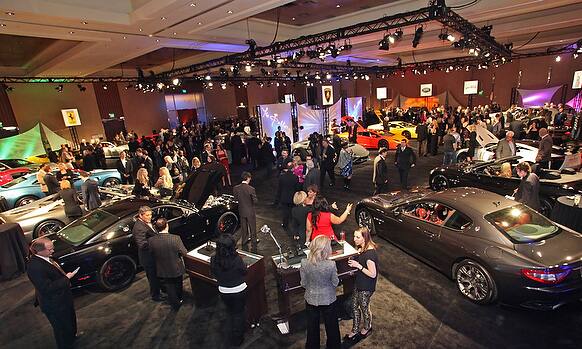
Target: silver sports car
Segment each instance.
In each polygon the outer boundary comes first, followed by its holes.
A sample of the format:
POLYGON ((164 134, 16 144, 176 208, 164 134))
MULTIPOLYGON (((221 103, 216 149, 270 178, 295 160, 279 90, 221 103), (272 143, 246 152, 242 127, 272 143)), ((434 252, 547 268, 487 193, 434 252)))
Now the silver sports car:
MULTIPOLYGON (((21 226, 25 234, 26 239, 30 242, 34 238, 59 230, 71 221, 66 216, 64 210, 64 201, 56 194, 54 194, 20 207, 4 212, 0 213, 0 222, 17 223, 21 226)), ((103 206, 127 197, 131 190, 129 186, 122 187, 100 188, 100 193, 103 206)))
POLYGON ((402 194, 382 194, 365 199, 356 206, 356 218, 359 225, 364 226, 455 280, 461 295, 473 302, 480 304, 492 303, 497 300, 532 308, 553 309, 569 301, 578 301, 582 294, 582 235, 553 222, 526 206, 497 194, 480 189, 463 187, 449 189, 439 192, 402 194))

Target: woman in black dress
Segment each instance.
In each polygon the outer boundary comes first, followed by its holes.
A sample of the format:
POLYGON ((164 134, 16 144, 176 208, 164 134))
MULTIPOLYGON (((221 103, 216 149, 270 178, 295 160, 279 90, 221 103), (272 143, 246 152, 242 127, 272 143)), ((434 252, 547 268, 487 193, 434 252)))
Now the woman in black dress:
POLYGON ((247 288, 245 277, 247 270, 246 266, 242 259, 236 250, 236 242, 230 234, 221 234, 216 243, 216 253, 211 258, 210 262, 211 272, 217 280, 219 293, 227 309, 228 332, 230 334, 230 345, 239 346, 243 343, 246 322, 245 317, 245 311, 247 288))
POLYGON ((137 197, 144 197, 151 196, 149 184, 149 179, 147 170, 144 168, 140 168, 137 172, 135 184, 131 193, 137 197))
POLYGON ((472 162, 474 157, 475 157, 475 150, 478 144, 477 141, 476 126, 474 125, 470 125, 469 124, 468 129, 470 132, 469 137, 469 141, 467 155, 467 161, 472 162))
POLYGON ((78 196, 77 192, 73 187, 72 189, 70 181, 65 179, 60 182, 60 186, 61 190, 58 192, 58 196, 64 201, 65 207, 64 206, 66 216, 71 220, 81 217, 83 213, 78 196))

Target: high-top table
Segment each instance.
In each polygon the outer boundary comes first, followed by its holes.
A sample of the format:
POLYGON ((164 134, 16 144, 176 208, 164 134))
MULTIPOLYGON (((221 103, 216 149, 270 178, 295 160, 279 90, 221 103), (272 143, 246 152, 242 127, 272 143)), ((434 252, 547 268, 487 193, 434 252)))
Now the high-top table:
MULTIPOLYGON (((184 259, 186 271, 190 279, 193 294, 196 305, 201 307, 208 306, 211 301, 219 295, 216 279, 212 276, 210 268, 210 259, 214 252, 216 246, 213 241, 192 249, 184 259)), ((246 309, 247 325, 252 326, 258 324, 261 317, 267 313, 267 306, 265 286, 264 280, 265 276, 265 265, 263 256, 244 251, 238 250, 238 252, 247 267, 247 273, 245 279, 247 286, 247 294, 246 309)))
MULTIPOLYGON (((277 325, 280 332, 284 334, 289 333, 289 319, 292 314, 291 303, 291 296, 302 294, 306 292, 300 283, 300 261, 295 261, 284 268, 280 265, 281 258, 280 255, 273 255, 271 259, 276 275, 278 290, 278 301, 279 311, 277 325)), ((358 254, 357 250, 347 242, 341 241, 338 243, 344 248, 339 251, 335 250, 330 259, 336 262, 338 274, 343 290, 343 295, 348 296, 353 292, 355 279, 355 273, 357 269, 353 268, 348 265, 349 258, 358 254)), ((308 249, 303 251, 308 255, 308 249)))
POLYGON ((579 207, 574 205, 574 199, 566 196, 562 196, 557 199, 551 214, 551 219, 556 222, 572 229, 578 232, 582 232, 582 203, 579 207))
POLYGON ((28 246, 22 229, 18 223, 5 223, 0 225, 0 280, 8 280, 17 276, 26 271, 26 259, 28 252, 28 246))

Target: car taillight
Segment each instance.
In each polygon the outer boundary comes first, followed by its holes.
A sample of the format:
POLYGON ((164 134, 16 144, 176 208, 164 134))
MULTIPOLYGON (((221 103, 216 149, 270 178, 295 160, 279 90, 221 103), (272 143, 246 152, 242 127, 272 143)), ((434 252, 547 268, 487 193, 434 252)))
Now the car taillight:
POLYGON ((560 282, 566 278, 569 274, 571 270, 563 268, 551 268, 549 269, 522 269, 521 271, 524 276, 530 279, 541 283, 548 284, 556 284, 560 282))

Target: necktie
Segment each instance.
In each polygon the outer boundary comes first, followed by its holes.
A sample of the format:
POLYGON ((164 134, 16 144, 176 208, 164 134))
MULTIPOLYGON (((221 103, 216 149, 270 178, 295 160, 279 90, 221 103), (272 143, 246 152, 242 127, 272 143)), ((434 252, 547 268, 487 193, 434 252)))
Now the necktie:
POLYGON ((50 259, 51 264, 57 268, 62 274, 66 276, 66 273, 57 262, 52 259, 50 259))

